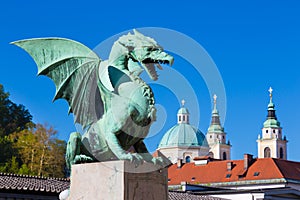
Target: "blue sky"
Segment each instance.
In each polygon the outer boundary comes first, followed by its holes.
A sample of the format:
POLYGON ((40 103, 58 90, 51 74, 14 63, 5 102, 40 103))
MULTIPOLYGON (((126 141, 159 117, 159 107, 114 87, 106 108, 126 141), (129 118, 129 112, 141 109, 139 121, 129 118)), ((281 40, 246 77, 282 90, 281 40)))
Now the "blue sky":
MULTIPOLYGON (((219 107, 223 114, 222 119, 225 129, 232 144, 232 159, 241 159, 244 153, 250 153, 257 157, 257 149, 256 140, 267 114, 268 94, 268 89, 271 85, 274 90, 274 101, 277 111, 277 116, 289 141, 288 146, 288 159, 300 161, 298 144, 300 140, 299 124, 300 114, 299 99, 300 77, 300 12, 300 2, 296 0, 244 1, 192 1, 188 2, 164 1, 153 1, 149 2, 135 1, 30 1, 22 1, 12 0, 0 3, 0 43, 1 61, 0 82, 11 95, 11 99, 15 102, 25 105, 33 116, 35 122, 47 123, 59 131, 59 137, 66 140, 70 132, 76 130, 73 124, 73 117, 67 115, 67 103, 62 100, 52 103, 52 99, 55 92, 54 84, 47 77, 36 77, 37 69, 32 59, 25 52, 9 43, 16 40, 37 37, 65 37, 79 41, 93 49, 101 42, 114 35, 134 28, 149 27, 161 27, 180 32, 193 39, 203 47, 214 62, 222 78, 226 93, 226 99, 220 99, 219 104, 226 105, 226 115, 223 107, 219 107)), ((191 118, 200 116, 199 129, 205 133, 210 123, 211 101, 211 95, 203 77, 195 72, 188 61, 176 55, 173 69, 187 79, 196 93, 199 108, 189 102, 193 102, 188 95, 180 94, 179 98, 186 99, 186 107, 190 108, 191 118)), ((165 131, 176 123, 176 112, 180 105, 174 93, 161 85, 153 85, 157 103, 163 108, 166 122, 160 131, 147 141, 150 149, 154 149, 165 131)), ((174 40, 180 46, 182 41, 174 40)), ((168 77, 164 74, 171 82, 172 76, 168 77)))

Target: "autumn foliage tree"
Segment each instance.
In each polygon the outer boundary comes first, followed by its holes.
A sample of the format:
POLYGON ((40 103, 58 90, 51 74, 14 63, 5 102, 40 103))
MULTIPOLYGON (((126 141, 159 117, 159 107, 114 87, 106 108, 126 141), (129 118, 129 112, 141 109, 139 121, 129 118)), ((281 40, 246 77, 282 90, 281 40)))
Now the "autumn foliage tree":
POLYGON ((52 128, 45 125, 37 124, 35 125, 32 121, 32 117, 28 110, 22 105, 17 105, 9 99, 9 93, 5 92, 3 87, 0 83, 0 172, 14 173, 23 174, 43 176, 60 177, 65 177, 65 162, 64 157, 66 146, 66 142, 56 138, 57 131, 52 128))
POLYGON ((17 150, 20 156, 21 162, 27 166, 28 170, 28 174, 36 175, 40 176, 63 177, 65 173, 64 169, 65 163, 64 157, 66 145, 65 141, 60 140, 54 137, 58 133, 52 127, 46 128, 48 127, 38 124, 34 127, 31 127, 22 131, 12 134, 10 138, 14 141, 13 148, 17 150))

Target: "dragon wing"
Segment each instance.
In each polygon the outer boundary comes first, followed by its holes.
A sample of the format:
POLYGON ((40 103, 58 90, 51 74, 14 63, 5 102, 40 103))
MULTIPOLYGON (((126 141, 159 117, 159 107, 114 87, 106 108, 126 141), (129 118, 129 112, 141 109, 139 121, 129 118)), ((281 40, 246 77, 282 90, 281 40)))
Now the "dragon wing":
POLYGON ((83 128, 85 128, 101 118, 104 111, 103 104, 97 84, 98 77, 97 72, 101 59, 90 49, 82 44, 72 40, 61 38, 38 38, 36 39, 31 39, 12 42, 12 44, 19 46, 29 53, 36 63, 38 68, 38 75, 45 75, 52 79, 56 87, 56 93, 53 101, 60 98, 66 99, 69 105, 69 113, 73 113, 75 116, 75 123, 81 124, 83 128))

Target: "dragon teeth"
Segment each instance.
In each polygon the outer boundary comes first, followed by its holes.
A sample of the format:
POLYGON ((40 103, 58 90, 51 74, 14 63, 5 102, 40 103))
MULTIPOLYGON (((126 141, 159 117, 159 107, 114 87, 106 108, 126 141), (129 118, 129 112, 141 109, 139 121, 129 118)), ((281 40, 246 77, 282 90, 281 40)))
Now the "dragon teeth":
POLYGON ((163 70, 163 67, 158 63, 157 62, 156 67, 159 68, 161 70, 163 70))

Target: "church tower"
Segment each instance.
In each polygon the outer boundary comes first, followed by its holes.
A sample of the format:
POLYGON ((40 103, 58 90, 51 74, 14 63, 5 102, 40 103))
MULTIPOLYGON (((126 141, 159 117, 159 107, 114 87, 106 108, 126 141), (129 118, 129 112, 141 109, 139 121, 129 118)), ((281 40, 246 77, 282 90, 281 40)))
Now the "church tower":
POLYGON ((269 91, 270 101, 268 105, 268 113, 267 118, 263 125, 262 132, 262 138, 259 134, 257 142, 258 146, 258 158, 266 158, 270 157, 275 158, 287 159, 287 143, 286 136, 282 137, 282 128, 280 127, 280 123, 277 119, 275 112, 275 106, 273 102, 272 101, 273 96, 272 92, 273 92, 272 88, 270 87, 269 91))
POLYGON ((206 136, 207 141, 210 148, 210 155, 214 158, 216 159, 229 160, 231 156, 231 146, 229 140, 226 144, 226 133, 224 132, 224 128, 221 126, 219 113, 217 109, 217 96, 215 95, 212 97, 214 98, 214 102, 212 114, 212 118, 211 123, 208 129, 206 136))

